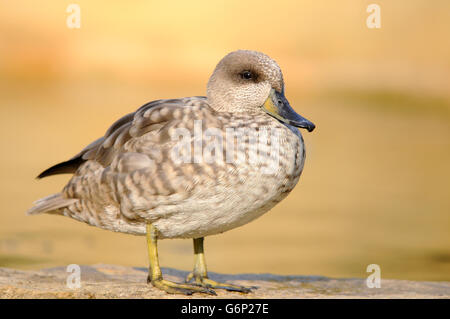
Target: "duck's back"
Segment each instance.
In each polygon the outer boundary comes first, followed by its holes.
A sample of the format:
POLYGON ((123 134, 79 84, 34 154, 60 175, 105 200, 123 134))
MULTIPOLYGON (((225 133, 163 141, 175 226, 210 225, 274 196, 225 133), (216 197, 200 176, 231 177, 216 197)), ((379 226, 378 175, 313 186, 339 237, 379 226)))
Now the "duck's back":
POLYGON ((73 176, 61 193, 41 200, 29 213, 48 212, 62 214, 101 228, 133 234, 145 234, 145 224, 151 221, 158 229, 161 237, 200 237, 221 232, 245 224, 267 211, 287 195, 297 183, 303 166, 304 154, 303 140, 297 129, 293 129, 268 116, 243 114, 218 113, 209 107, 204 97, 192 97, 183 99, 154 101, 125 116, 113 124, 104 136, 91 144, 70 160, 55 166, 44 172, 41 177, 61 173, 74 172, 73 176), (261 136, 261 132, 268 135, 255 140, 245 134, 255 132, 261 136), (233 148, 230 143, 230 137, 237 133, 238 138, 232 137, 233 148))

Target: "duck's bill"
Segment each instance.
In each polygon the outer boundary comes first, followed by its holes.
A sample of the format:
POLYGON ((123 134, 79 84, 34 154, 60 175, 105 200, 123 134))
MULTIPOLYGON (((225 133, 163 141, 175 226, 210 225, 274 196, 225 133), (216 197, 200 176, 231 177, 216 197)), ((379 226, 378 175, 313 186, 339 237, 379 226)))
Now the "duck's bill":
POLYGON ((262 108, 265 112, 277 119, 283 122, 297 127, 306 129, 310 132, 314 131, 315 125, 311 122, 295 112, 283 94, 279 93, 273 89, 272 89, 269 96, 263 105, 262 108))

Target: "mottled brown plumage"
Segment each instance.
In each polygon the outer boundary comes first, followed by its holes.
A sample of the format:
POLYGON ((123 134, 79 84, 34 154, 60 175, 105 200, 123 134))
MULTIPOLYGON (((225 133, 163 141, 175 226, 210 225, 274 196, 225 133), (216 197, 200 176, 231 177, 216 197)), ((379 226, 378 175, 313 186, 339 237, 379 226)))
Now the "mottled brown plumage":
MULTIPOLYGON (((303 140, 298 129, 288 123, 303 123, 301 117, 283 118, 286 105, 282 73, 276 62, 265 55, 254 51, 237 51, 228 55, 218 64, 208 84, 207 97, 193 97, 178 99, 153 101, 120 119, 111 126, 103 137, 96 140, 67 162, 59 164, 42 173, 40 177, 61 173, 73 173, 72 177, 61 193, 39 200, 27 213, 34 214, 43 212, 64 215, 104 229, 140 235, 146 234, 146 224, 150 223, 158 228, 158 238, 196 238, 219 233, 245 224, 266 212, 285 197, 295 186, 303 168, 305 154, 303 140), (241 141, 233 139, 234 150, 233 159, 240 155, 246 160, 239 162, 227 159, 227 132, 248 129, 252 132, 276 132, 278 140, 252 141, 251 135, 245 134, 241 141), (181 150, 191 154, 191 161, 181 162, 173 156, 179 130, 184 130, 190 134, 188 148, 181 150), (195 157, 195 143, 200 143, 204 155, 209 151, 214 160, 209 162, 202 156, 200 163, 195 157), (208 129, 215 129, 215 138, 204 137, 199 141, 195 138, 200 122, 202 135, 208 129), (223 153, 220 157, 216 147, 222 137, 223 153), (272 107, 261 107, 268 101, 270 96, 274 97, 272 107), (272 114, 275 104, 281 109, 280 114, 272 114), (258 163, 250 162, 252 156, 259 156, 258 163), (262 170, 268 167, 276 167, 267 173, 262 170), (244 72, 248 72, 252 75, 249 80, 244 72), (274 158, 275 148, 280 158, 274 158)), ((307 126, 308 130, 313 130, 314 126, 307 126)))

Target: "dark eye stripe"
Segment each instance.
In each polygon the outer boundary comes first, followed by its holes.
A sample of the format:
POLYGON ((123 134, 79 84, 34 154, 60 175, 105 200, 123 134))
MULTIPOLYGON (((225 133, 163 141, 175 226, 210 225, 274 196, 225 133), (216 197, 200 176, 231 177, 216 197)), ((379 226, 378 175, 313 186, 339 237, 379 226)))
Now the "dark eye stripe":
POLYGON ((246 71, 241 72, 240 74, 241 78, 245 80, 249 80, 254 79, 254 76, 252 72, 250 71, 244 70, 246 71))

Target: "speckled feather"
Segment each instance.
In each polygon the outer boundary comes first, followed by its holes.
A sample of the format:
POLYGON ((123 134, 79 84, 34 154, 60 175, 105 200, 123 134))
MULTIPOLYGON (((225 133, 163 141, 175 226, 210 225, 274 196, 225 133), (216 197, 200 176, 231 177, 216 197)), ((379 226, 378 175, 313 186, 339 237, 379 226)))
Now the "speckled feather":
MULTIPOLYGON (((220 233, 245 224, 262 215, 287 196, 297 183, 303 168, 305 153, 303 140, 297 128, 282 123, 258 109, 243 108, 239 113, 236 109, 243 100, 225 101, 210 103, 218 100, 214 87, 217 68, 208 86, 208 97, 193 97, 178 99, 153 101, 118 120, 111 126, 103 137, 90 144, 72 159, 81 162, 62 192, 40 200, 28 213, 32 214, 45 212, 64 215, 94 226, 114 231, 144 236, 146 223, 152 223, 158 230, 159 238, 195 238, 220 233), (247 160, 239 163, 227 163, 225 155, 211 163, 179 163, 173 160, 171 152, 176 142, 172 137, 177 128, 185 128, 194 136, 194 122, 202 119, 203 130, 211 127, 217 128, 225 140, 227 128, 277 129, 280 147, 278 168, 269 174, 261 171, 264 166, 271 165, 272 157, 267 154, 256 166, 247 160)), ((248 160, 250 153, 269 147, 267 142, 256 145, 244 139, 236 152, 243 152, 248 160)), ((277 85, 284 89, 281 74, 271 70, 277 85)), ((203 139, 203 150, 215 141, 203 139)), ((261 96, 267 88, 260 86, 261 96)))

